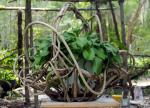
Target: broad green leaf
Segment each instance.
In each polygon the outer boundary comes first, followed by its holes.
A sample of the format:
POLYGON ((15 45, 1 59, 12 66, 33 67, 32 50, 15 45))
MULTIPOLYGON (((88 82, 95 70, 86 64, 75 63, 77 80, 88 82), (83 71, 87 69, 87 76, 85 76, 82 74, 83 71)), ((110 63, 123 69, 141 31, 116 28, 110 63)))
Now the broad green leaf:
POLYGON ((103 60, 97 57, 94 59, 94 60, 92 68, 93 72, 97 75, 99 75, 102 71, 102 66, 103 60))
POLYGON ((98 38, 96 33, 92 33, 87 35, 88 40, 92 42, 93 46, 95 43, 99 43, 99 38, 98 38))
POLYGON ((83 47, 84 47, 88 45, 88 42, 87 37, 78 37, 76 41, 78 47, 82 48, 81 49, 82 51, 83 47))
POLYGON ((113 46, 109 43, 105 43, 104 46, 107 52, 113 54, 111 55, 116 55, 116 54, 118 51, 118 49, 113 46))
POLYGON ((97 57, 102 58, 100 59, 104 60, 108 57, 107 56, 103 48, 98 48, 96 51, 96 53, 97 57))
POLYGON ((112 57, 113 61, 119 64, 122 63, 122 60, 120 55, 116 55, 112 57))
POLYGON ((94 60, 95 56, 94 48, 87 48, 89 49, 84 49, 83 52, 83 57, 87 60, 94 60))

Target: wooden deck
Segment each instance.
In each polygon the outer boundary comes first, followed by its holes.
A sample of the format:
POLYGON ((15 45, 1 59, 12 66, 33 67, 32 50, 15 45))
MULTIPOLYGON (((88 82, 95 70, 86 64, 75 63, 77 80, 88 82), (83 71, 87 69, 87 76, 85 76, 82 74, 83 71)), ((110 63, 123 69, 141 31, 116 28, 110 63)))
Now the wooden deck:
POLYGON ((91 102, 45 102, 41 104, 41 108, 120 108, 120 104, 114 100, 110 99, 112 100, 108 99, 103 99, 105 100, 101 99, 100 100, 91 102))

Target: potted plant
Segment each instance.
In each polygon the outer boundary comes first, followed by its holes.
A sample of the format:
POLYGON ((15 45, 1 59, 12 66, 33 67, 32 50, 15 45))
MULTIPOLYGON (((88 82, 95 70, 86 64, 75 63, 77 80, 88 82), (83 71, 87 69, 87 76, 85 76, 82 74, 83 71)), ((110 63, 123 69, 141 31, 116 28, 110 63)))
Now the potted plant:
MULTIPOLYGON (((88 23, 76 8, 75 6, 70 3, 62 8, 53 22, 52 26, 47 24, 43 22, 32 22, 25 28, 25 33, 29 27, 35 24, 40 24, 45 26, 49 28, 53 31, 50 37, 37 39, 36 42, 35 53, 33 57, 29 57, 29 49, 27 49, 25 43, 25 54, 30 64, 29 68, 33 71, 25 78, 20 77, 23 81, 25 80, 28 85, 47 94, 52 100, 64 102, 90 101, 95 100, 101 96, 106 88, 111 85, 116 83, 120 78, 127 74, 125 70, 118 65, 121 63, 121 57, 119 53, 119 49, 115 47, 108 42, 104 42, 103 39, 102 34, 92 31, 89 26, 88 23), (83 27, 73 29, 69 31, 67 30, 62 33, 59 29, 59 24, 63 16, 64 16, 68 9, 74 12, 77 18, 82 20, 83 27)), ((99 23, 100 22, 98 16, 94 15, 99 23)), ((101 32, 101 26, 98 22, 99 26, 99 31, 101 32)), ((26 44, 27 39, 24 39, 26 44)), ((20 74, 23 72, 21 70, 20 74)))

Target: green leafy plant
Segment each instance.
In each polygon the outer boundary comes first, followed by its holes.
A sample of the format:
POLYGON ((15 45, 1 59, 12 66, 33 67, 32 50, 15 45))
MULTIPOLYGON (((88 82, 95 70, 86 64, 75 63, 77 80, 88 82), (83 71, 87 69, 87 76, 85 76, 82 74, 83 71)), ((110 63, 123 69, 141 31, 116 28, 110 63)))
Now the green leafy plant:
POLYGON ((25 32, 31 26, 35 24, 40 24, 45 26, 52 30, 51 37, 46 37, 46 39, 41 38, 35 39, 35 52, 33 57, 28 57, 30 54, 26 54, 28 49, 25 46, 25 56, 31 60, 30 64, 31 68, 29 67, 33 73, 28 73, 26 80, 27 84, 32 87, 39 90, 44 91, 52 100, 61 101, 89 101, 97 99, 97 97, 101 96, 105 89, 110 83, 110 86, 116 82, 122 77, 121 75, 122 73, 126 74, 126 71, 120 67, 121 59, 118 48, 113 46, 111 43, 103 41, 103 36, 96 32, 92 31, 88 23, 74 5, 68 2, 62 9, 54 21, 54 25, 49 25, 43 22, 32 22, 25 30, 25 32), (59 28, 62 17, 67 11, 67 9, 72 10, 77 18, 81 20, 83 25, 73 28, 75 29, 70 29, 70 28, 65 31, 59 28))
POLYGON ((32 61, 34 61, 33 64, 33 66, 37 67, 41 67, 49 57, 50 51, 49 53, 49 49, 51 46, 51 38, 47 37, 43 37, 45 38, 39 38, 35 40, 35 53, 33 57, 31 57, 32 61))
POLYGON ((14 75, 14 73, 12 69, 14 61, 14 56, 15 58, 16 54, 11 52, 12 51, 2 50, 0 52, 0 79, 9 80, 13 80, 18 78, 14 75))
MULTIPOLYGON (((68 44, 76 58, 76 60, 80 62, 81 58, 83 62, 82 66, 87 63, 87 62, 91 64, 91 66, 89 70, 93 72, 94 74, 98 75, 102 72, 106 65, 105 64, 111 65, 112 63, 112 61, 117 63, 117 64, 121 63, 121 58, 118 51, 118 48, 116 48, 111 44, 107 42, 100 42, 99 37, 98 39, 98 34, 94 32, 82 33, 80 33, 78 32, 82 30, 76 29, 74 29, 70 31, 65 31, 63 34, 64 38, 68 44)), ((45 37, 47 38, 40 38, 35 40, 36 48, 36 52, 34 56, 34 60, 33 64, 37 66, 41 66, 47 61, 48 61, 52 54, 52 51, 50 50, 52 46, 51 43, 51 38, 49 37, 45 37)), ((66 55, 70 55, 64 50, 66 48, 62 45, 61 49, 66 55)), ((83 67, 80 68, 83 68, 87 70, 87 69, 83 67)))

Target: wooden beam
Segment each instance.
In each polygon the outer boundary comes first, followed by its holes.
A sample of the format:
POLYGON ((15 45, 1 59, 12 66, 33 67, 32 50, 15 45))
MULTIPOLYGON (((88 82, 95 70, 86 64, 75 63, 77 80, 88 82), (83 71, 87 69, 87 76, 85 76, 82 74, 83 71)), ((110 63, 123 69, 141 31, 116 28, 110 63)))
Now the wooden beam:
MULTIPOLYGON (((57 9, 44 8, 31 8, 32 11, 59 11, 62 9, 56 8, 57 9)), ((14 10, 25 10, 25 7, 0 7, 0 10, 9 10, 7 11, 11 10, 9 11, 14 10)), ((90 8, 80 8, 77 10, 82 11, 94 11, 97 9, 93 8, 92 9, 90 8)), ((99 8, 102 10, 110 10, 110 8, 99 8)))
POLYGON ((146 58, 150 58, 150 55, 141 55, 135 54, 137 55, 132 55, 136 57, 140 57, 143 58, 141 57, 146 58))
MULTIPOLYGON (((42 0, 45 1, 50 1, 63 2, 95 2, 97 0, 42 0)), ((105 4, 106 0, 100 0, 102 4, 104 2, 105 4)), ((117 0, 111 0, 114 1, 119 1, 117 0)))
POLYGON ((51 1, 64 2, 89 2, 94 0, 42 0, 45 1, 51 1))

